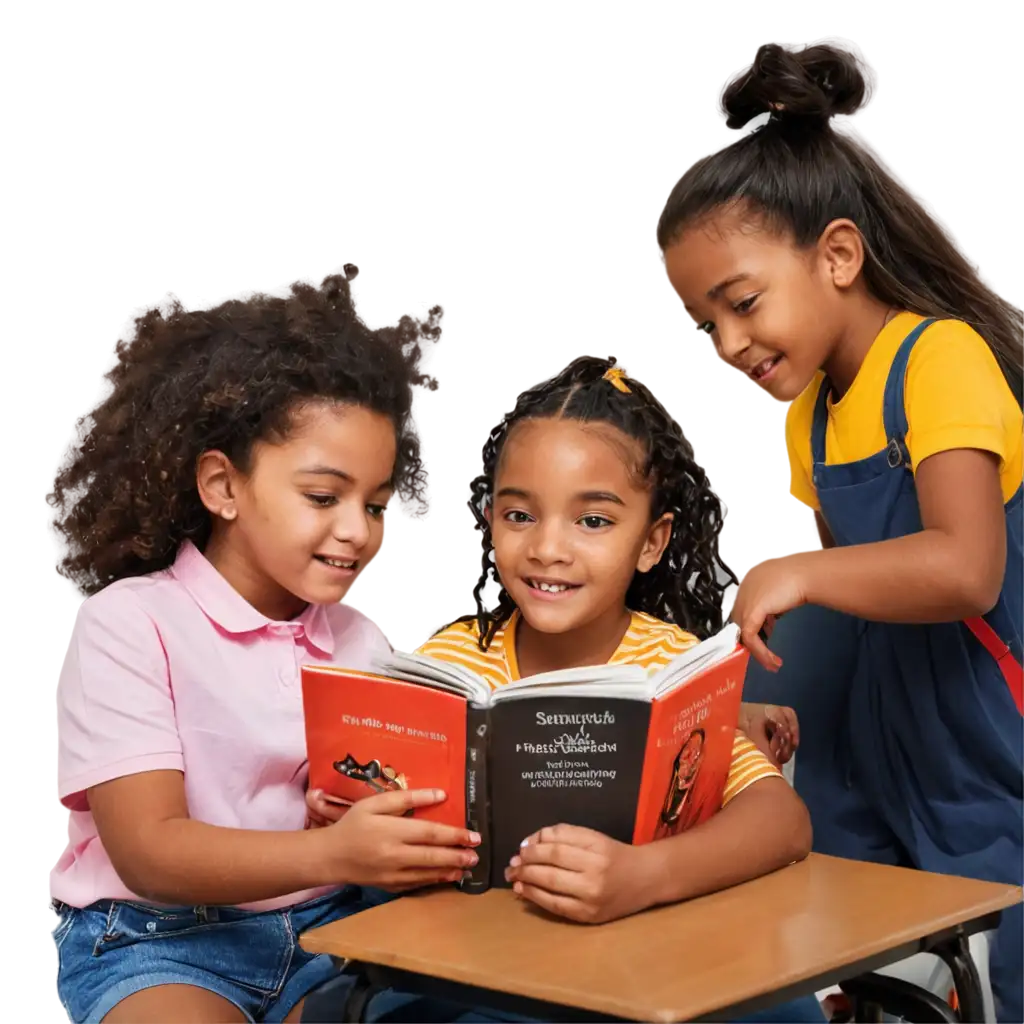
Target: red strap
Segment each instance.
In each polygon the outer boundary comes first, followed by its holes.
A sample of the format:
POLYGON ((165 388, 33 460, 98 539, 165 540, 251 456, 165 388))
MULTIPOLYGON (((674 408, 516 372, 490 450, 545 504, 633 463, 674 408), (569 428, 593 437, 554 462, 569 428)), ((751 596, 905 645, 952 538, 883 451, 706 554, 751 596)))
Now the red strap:
POLYGON ((989 624, 981 617, 970 619, 964 623, 996 661, 1002 673, 1019 712, 1024 714, 1024 669, 989 624))

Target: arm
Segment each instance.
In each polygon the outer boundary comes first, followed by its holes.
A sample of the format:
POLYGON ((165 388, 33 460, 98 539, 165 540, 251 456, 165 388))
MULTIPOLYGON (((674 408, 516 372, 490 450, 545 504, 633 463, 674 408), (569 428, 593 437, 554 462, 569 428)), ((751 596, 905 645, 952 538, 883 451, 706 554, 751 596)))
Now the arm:
POLYGON ((348 881, 332 872, 322 831, 264 832, 216 827, 189 819, 182 774, 174 771, 153 771, 112 780, 87 791, 89 802, 103 844, 117 873, 127 887, 147 900, 174 905, 234 904, 257 901, 324 884, 348 881))
POLYGON ((638 871, 650 874, 646 906, 676 902, 719 890, 763 875, 807 856, 811 848, 812 831, 808 812, 801 799, 783 778, 764 778, 741 792, 722 810, 700 825, 679 835, 637 848, 644 855, 638 871))
POLYGON ((434 791, 405 791, 366 798, 335 826, 307 831, 256 831, 213 826, 189 818, 182 773, 156 770, 113 780, 90 789, 87 794, 100 837, 117 873, 127 887, 145 899, 172 905, 227 905, 254 902, 322 885, 367 884, 397 890, 458 879, 477 856, 464 847, 476 845, 480 839, 464 830, 404 817, 405 810, 437 803, 444 796, 434 791))
POLYGON ((933 622, 954 621, 986 613, 997 601, 1005 573, 1006 541, 1003 501, 996 456, 980 451, 958 450, 940 453, 924 461, 918 469, 916 483, 924 530, 918 533, 873 544, 836 548, 800 556, 807 601, 863 618, 892 622, 933 622))
POLYGON ((806 857, 811 848, 811 828, 807 808, 785 780, 776 776, 762 779, 748 786, 709 820, 679 835, 638 846, 618 842, 598 832, 566 824, 543 829, 529 838, 506 870, 506 877, 520 895, 553 914, 582 922, 597 923, 618 919, 659 904, 677 902, 749 880, 806 857))

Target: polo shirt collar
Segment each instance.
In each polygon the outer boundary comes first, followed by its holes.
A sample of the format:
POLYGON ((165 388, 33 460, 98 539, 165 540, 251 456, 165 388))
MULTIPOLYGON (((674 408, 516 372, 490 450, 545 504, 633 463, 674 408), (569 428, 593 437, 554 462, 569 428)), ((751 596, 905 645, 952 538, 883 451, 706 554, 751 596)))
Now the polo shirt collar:
POLYGON ((267 618, 244 599, 189 540, 181 544, 170 573, 182 584, 209 619, 225 632, 232 634, 242 634, 264 631, 275 634, 291 633, 295 639, 305 636, 312 645, 329 656, 334 652, 334 640, 325 605, 310 603, 297 619, 281 622, 267 618))

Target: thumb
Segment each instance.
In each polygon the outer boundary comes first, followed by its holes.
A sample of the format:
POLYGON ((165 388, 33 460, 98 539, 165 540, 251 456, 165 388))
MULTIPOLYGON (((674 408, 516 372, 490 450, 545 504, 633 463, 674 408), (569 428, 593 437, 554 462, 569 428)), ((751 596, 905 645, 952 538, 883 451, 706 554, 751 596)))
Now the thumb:
POLYGON ((446 798, 445 791, 438 789, 421 789, 417 790, 396 790, 372 796, 362 801, 361 805, 365 812, 375 814, 401 816, 417 808, 430 806, 443 802, 446 798))

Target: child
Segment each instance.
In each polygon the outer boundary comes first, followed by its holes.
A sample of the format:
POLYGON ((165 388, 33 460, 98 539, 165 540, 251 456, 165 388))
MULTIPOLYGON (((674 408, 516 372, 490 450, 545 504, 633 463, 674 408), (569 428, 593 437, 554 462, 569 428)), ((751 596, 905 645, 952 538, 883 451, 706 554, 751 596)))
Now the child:
POLYGON ((61 998, 72 1021, 299 1020, 304 995, 333 973, 329 958, 306 955, 296 943, 298 933, 353 912, 375 897, 364 885, 398 891, 460 877, 479 836, 401 816, 407 810, 443 800, 434 790, 373 796, 329 829, 305 830, 305 743, 298 667, 305 661, 363 665, 389 646, 376 625, 340 602, 381 546, 384 511, 392 494, 421 499, 425 474, 410 416, 414 385, 436 386, 419 368, 421 341, 439 337, 439 308, 423 324, 404 317, 397 327, 370 332, 354 313, 348 282, 357 270, 346 266, 346 276, 328 277, 320 288, 296 284, 286 299, 258 295, 205 311, 151 310, 137 320, 133 338, 119 345, 110 394, 89 417, 51 496, 68 549, 59 569, 88 595, 74 628, 58 691, 60 798, 70 812, 70 841, 52 875, 61 998))
MULTIPOLYGON (((538 673, 577 666, 632 662, 654 670, 722 626, 722 593, 732 576, 717 554, 723 512, 679 427, 642 383, 627 378, 612 360, 580 358, 552 379, 524 393, 484 446, 484 473, 473 482, 471 504, 483 535, 483 571, 475 589, 477 613, 438 632, 420 651, 473 668, 495 686, 538 673), (501 586, 496 609, 488 609, 482 593, 491 578, 501 586)), ((518 895, 551 913, 582 922, 604 922, 748 880, 807 856, 811 839, 806 809, 776 767, 739 731, 721 811, 700 826, 646 845, 623 844, 590 829, 555 823, 528 838, 505 872, 518 895)), ((810 996, 757 1019, 824 1020, 818 1002, 810 996)), ((311 812, 326 819, 332 812, 319 794, 311 794, 311 812)), ((764 713, 747 707, 748 717, 764 713)))
MULTIPOLYGON (((789 407, 787 438, 794 495, 814 510, 824 550, 771 561, 752 569, 740 587, 733 614, 753 655, 767 671, 786 665, 807 687, 787 690, 804 719, 804 735, 813 741, 824 722, 804 713, 811 701, 842 733, 811 757, 813 743, 802 749, 799 777, 808 780, 817 848, 835 854, 1017 884, 1022 881, 1022 745, 1020 677, 1022 625, 1022 521, 1021 311, 989 290, 934 220, 861 145, 830 128, 831 115, 854 113, 865 97, 865 78, 854 56, 826 45, 795 51, 764 45, 750 70, 727 87, 723 103, 731 128, 768 113, 764 127, 693 166, 674 187, 657 229, 670 283, 723 359, 789 407), (837 643, 850 651, 846 692, 815 697, 837 681, 815 658, 837 643), (787 617, 780 629, 793 648, 783 660, 758 638, 774 618, 806 604, 819 607, 787 617)), ((1005 913, 991 957, 993 987, 1001 1020, 1024 1019, 1020 907, 1005 913)))

